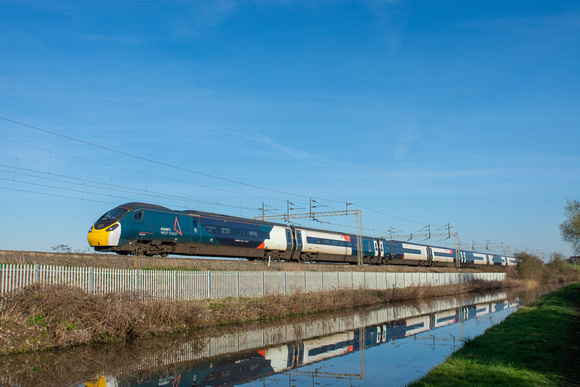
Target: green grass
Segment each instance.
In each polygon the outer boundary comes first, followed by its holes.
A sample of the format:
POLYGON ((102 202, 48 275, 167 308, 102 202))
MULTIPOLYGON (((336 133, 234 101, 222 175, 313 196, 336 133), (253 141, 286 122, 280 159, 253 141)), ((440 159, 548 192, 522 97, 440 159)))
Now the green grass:
POLYGON ((533 386, 580 386, 580 282, 550 294, 509 316, 504 322, 489 329, 482 335, 466 342, 462 348, 450 356, 447 361, 430 371, 426 376, 411 384, 411 386, 469 386, 474 385, 533 386))

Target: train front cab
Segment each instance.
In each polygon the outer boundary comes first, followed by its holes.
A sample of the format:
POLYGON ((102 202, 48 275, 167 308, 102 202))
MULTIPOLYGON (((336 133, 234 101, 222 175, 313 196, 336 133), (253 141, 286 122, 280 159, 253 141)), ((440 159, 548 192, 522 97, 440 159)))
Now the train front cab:
POLYGON ((162 206, 140 203, 126 203, 109 211, 99 218, 91 228, 88 234, 89 245, 94 247, 96 251, 110 251, 122 254, 153 255, 157 254, 165 256, 170 253, 191 254, 194 247, 199 241, 200 233, 198 217, 191 214, 170 210, 162 206))
POLYGON ((114 249, 122 243, 121 236, 126 237, 130 230, 130 226, 123 220, 130 211, 132 207, 132 203, 119 206, 103 214, 91 227, 88 233, 87 237, 89 245, 95 248, 96 251, 114 251, 114 249))

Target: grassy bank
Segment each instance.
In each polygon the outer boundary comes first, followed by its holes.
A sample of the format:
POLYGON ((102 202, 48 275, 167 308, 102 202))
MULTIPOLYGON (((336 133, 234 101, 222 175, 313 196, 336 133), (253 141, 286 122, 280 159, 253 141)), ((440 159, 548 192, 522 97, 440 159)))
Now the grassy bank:
POLYGON ((35 285, 5 296, 0 304, 0 354, 10 354, 85 344, 132 340, 174 333, 183 333, 204 328, 278 319, 301 315, 307 315, 394 302, 497 289, 505 286, 504 282, 476 281, 453 286, 427 287, 384 290, 340 290, 322 293, 299 293, 287 296, 269 296, 261 298, 250 298, 197 301, 153 302, 142 302, 137 294, 112 294, 105 296, 89 294, 80 289, 63 285, 35 285))
POLYGON ((580 385, 580 282, 561 289, 542 298, 510 315, 504 322, 491 328, 484 334, 466 342, 463 347, 448 358, 446 362, 435 368, 424 377, 410 386, 475 385, 495 385, 514 386, 531 385, 552 386, 580 385))

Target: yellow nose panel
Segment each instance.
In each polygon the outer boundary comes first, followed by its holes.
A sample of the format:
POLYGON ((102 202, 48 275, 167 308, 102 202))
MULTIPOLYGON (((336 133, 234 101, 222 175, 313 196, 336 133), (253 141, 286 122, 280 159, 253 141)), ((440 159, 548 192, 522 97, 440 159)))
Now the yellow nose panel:
POLYGON ((105 230, 107 229, 98 230, 95 230, 93 227, 90 232, 88 234, 88 240, 89 244, 91 247, 102 246, 108 246, 109 235, 111 233, 105 230))

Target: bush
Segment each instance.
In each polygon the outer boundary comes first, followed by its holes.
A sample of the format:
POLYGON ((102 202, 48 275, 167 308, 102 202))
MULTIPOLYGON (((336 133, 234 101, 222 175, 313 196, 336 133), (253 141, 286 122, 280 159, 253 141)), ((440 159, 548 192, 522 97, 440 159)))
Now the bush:
POLYGON ((544 281, 543 280, 545 268, 544 262, 538 257, 530 254, 524 253, 518 253, 515 257, 519 259, 518 266, 517 265, 520 279, 531 281, 535 281, 539 283, 544 281))
POLYGON ((578 276, 578 272, 572 269, 563 258, 562 254, 556 253, 552 254, 550 262, 546 264, 538 257, 527 253, 519 253, 515 256, 519 259, 518 270, 520 279, 537 282, 538 283, 556 283, 575 282, 579 280, 578 276))

